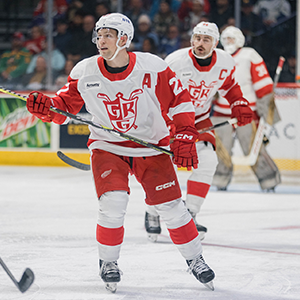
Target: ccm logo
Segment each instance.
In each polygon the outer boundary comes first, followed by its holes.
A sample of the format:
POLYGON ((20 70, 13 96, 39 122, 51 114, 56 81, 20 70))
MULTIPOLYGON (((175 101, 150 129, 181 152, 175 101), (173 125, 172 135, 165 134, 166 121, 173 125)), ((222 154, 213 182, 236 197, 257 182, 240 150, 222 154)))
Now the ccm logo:
POLYGON ((175 179, 174 181, 166 183, 162 185, 156 186, 156 191, 160 191, 161 190, 166 189, 172 186, 175 186, 175 179))
POLYGON ((186 134, 178 134, 174 137, 177 139, 187 139, 192 140, 193 139, 193 135, 190 136, 186 134))

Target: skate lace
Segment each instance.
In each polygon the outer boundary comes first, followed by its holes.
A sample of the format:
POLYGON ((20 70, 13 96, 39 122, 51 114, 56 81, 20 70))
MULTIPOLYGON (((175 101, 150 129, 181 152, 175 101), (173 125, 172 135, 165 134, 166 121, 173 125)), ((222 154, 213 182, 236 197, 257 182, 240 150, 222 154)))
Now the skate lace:
POLYGON ((156 216, 148 214, 148 222, 150 227, 159 227, 160 225, 159 220, 159 216, 156 216))
POLYGON ((201 255, 196 258, 192 260, 189 260, 189 266, 187 270, 187 272, 191 274, 193 271, 197 273, 198 274, 203 272, 206 271, 210 270, 210 269, 203 259, 202 255, 201 255))
POLYGON ((119 275, 123 275, 122 271, 119 268, 116 261, 108 262, 103 261, 100 269, 100 274, 106 274, 114 272, 118 272, 121 274, 119 275))

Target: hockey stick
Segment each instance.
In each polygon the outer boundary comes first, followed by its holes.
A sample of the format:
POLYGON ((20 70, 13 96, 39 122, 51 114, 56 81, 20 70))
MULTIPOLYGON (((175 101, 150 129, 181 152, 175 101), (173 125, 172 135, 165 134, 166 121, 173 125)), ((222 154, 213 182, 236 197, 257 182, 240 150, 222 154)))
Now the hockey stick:
MULTIPOLYGON (((62 152, 61 151, 57 151, 57 156, 63 161, 67 164, 74 167, 85 171, 89 171, 90 169, 90 165, 83 163, 77 161, 69 157, 62 152)), ((212 130, 219 127, 226 125, 232 125, 237 123, 237 119, 235 118, 228 120, 214 125, 200 130, 198 132, 201 134, 212 130)))
MULTIPOLYGON (((95 123, 92 121, 82 118, 78 116, 59 109, 58 108, 50 107, 50 110, 54 112, 74 120, 78 121, 78 122, 90 125, 94 127, 102 129, 108 132, 125 139, 132 141, 136 143, 155 150, 164 153, 168 155, 173 156, 173 153, 170 151, 158 146, 140 139, 136 138, 121 132, 111 128, 95 123)), ((0 91, 7 94, 15 96, 24 101, 27 101, 27 98, 17 93, 2 87, 0 87, 0 91)))
POLYGON ((57 151, 57 156, 64 162, 69 165, 74 167, 85 171, 89 171, 90 169, 90 165, 88 164, 82 163, 75 160, 69 157, 62 152, 61 151, 57 151))
MULTIPOLYGON (((265 133, 265 121, 261 116, 259 123, 253 143, 250 152, 247 156, 237 157, 233 156, 232 159, 233 164, 253 166, 256 162, 258 157, 265 133)), ((282 69, 285 59, 283 56, 280 56, 278 64, 276 70, 273 86, 274 90, 277 85, 282 69)))
POLYGON ((34 280, 34 274, 31 269, 27 268, 26 269, 23 274, 20 281, 18 282, 8 268, 1 258, 0 256, 0 263, 3 268, 14 283, 17 287, 22 293, 26 292, 28 289, 32 284, 34 280))

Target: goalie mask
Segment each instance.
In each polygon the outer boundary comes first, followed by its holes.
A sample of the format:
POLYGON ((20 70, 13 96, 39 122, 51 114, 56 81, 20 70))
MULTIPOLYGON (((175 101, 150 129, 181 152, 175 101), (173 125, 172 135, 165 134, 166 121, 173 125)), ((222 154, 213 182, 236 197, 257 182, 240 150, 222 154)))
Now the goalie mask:
POLYGON ((221 42, 224 48, 224 50, 230 54, 232 54, 238 50, 238 49, 243 47, 245 42, 245 38, 242 32, 239 28, 233 26, 229 26, 222 32, 221 37, 221 42))
POLYGON ((103 16, 96 22, 95 27, 93 33, 92 42, 96 44, 98 49, 97 37, 97 33, 99 29, 107 28, 116 30, 118 38, 116 44, 117 49, 113 56, 108 60, 113 60, 121 49, 128 48, 130 45, 134 35, 134 28, 132 23, 130 19, 126 16, 120 13, 110 13, 112 14, 107 14, 103 16), (127 41, 125 45, 121 47, 118 45, 121 38, 121 37, 125 35, 127 36, 127 41))

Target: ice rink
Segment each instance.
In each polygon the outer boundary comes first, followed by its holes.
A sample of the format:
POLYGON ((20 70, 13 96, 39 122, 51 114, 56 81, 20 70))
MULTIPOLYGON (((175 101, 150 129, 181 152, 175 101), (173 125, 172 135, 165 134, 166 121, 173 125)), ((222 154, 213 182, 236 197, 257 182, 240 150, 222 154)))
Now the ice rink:
MULTIPOLYGON (((106 291, 99 276, 97 248, 95 238, 98 205, 90 172, 83 171, 68 167, 18 167, 0 166, 0 255, 18 281, 27 266, 35 273, 35 281, 28 291, 22 295, 0 265, 0 300, 21 299, 50 300, 122 300, 198 299, 207 300, 213 299, 228 300, 258 300, 300 299, 300 184, 296 182, 292 184, 281 184, 274 193, 262 193, 256 182, 242 183, 233 183, 227 192, 219 192, 212 188, 197 219, 200 223, 209 229, 203 244, 204 258, 216 273, 216 277, 214 281, 215 291, 210 291, 187 272, 186 262, 170 240, 164 223, 157 244, 147 241, 144 225, 144 192, 138 183, 131 176, 131 192, 125 224, 125 238, 119 262, 123 275, 116 294, 106 291)), ((178 171, 184 197, 185 199, 187 171, 178 171)))

